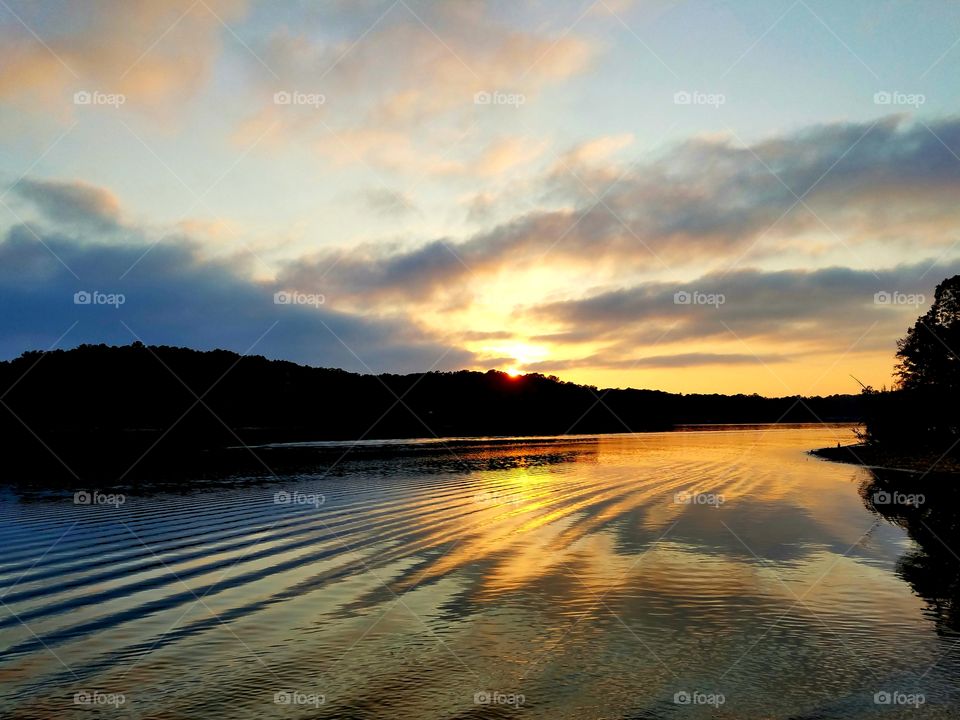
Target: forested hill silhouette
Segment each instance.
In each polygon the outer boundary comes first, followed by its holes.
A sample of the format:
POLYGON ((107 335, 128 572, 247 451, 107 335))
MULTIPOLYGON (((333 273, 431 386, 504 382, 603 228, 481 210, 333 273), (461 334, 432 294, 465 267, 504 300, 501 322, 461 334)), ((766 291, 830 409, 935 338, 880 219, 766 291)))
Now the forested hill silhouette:
POLYGON ((220 350, 208 351, 135 343, 128 346, 84 345, 68 351, 28 352, 13 361, 0 362, 1 429, 6 442, 5 466, 23 475, 41 472, 70 479, 87 472, 127 473, 133 462, 136 473, 187 467, 204 451, 222 447, 305 440, 458 436, 586 434, 670 429, 680 423, 794 422, 859 419, 860 397, 848 395, 808 398, 766 398, 755 395, 682 395, 650 390, 600 390, 537 374, 512 377, 500 371, 464 371, 401 375, 361 375, 337 369, 318 368, 220 350))

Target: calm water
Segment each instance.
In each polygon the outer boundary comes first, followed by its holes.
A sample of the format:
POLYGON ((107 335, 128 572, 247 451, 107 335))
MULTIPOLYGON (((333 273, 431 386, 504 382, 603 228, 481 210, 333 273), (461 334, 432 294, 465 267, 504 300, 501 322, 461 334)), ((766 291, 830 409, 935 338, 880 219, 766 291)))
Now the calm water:
POLYGON ((180 494, 128 495, 123 504, 76 505, 72 498, 1 497, 0 717, 287 718, 787 718, 960 717, 960 652, 951 652, 959 636, 943 620, 942 608, 915 592, 902 571, 902 558, 916 549, 904 530, 868 509, 861 492, 869 471, 810 458, 804 450, 850 440, 850 428, 803 427, 555 439, 547 442, 464 442, 359 449, 340 459, 327 447, 315 473, 180 494), (891 693, 892 704, 874 703, 881 692, 891 693))

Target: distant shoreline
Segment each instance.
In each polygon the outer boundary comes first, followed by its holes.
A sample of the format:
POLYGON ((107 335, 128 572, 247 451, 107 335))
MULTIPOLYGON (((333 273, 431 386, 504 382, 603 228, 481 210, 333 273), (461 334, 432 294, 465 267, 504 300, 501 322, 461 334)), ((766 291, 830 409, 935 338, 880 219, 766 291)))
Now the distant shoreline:
POLYGON ((905 454, 863 444, 821 448, 809 451, 811 455, 830 461, 861 466, 870 469, 904 472, 912 474, 932 476, 960 476, 960 462, 953 458, 945 457, 941 458, 941 453, 932 452, 913 454, 905 454))
POLYGON ((535 373, 516 376, 495 370, 363 375, 333 368, 319 368, 222 350, 203 351, 135 342, 126 346, 82 345, 72 349, 29 352, 12 361, 0 363, 0 394, 7 413, 0 413, 0 430, 5 440, 3 475, 17 482, 122 482, 157 476, 261 472, 271 467, 259 455, 311 467, 317 448, 237 450, 228 448, 331 441, 352 446, 359 440, 428 438, 596 435, 728 427, 741 424, 856 421, 864 415, 861 395, 765 398, 756 395, 682 394, 640 389, 601 389, 535 373))

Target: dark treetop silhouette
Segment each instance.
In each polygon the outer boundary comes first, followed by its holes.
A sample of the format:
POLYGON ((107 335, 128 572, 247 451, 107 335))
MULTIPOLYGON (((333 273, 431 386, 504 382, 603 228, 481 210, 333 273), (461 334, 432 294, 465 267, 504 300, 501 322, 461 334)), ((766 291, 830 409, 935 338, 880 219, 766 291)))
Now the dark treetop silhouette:
POLYGON ((958 448, 960 444, 960 356, 956 353, 960 347, 960 274, 946 279, 937 286, 931 308, 917 320, 897 344, 896 384, 892 390, 863 387, 864 430, 859 433, 861 444, 847 448, 827 448, 817 451, 818 455, 840 461, 915 470, 924 474, 960 471, 958 448))
POLYGON ((317 368, 219 350, 206 352, 136 343, 119 347, 85 345, 69 351, 29 352, 14 361, 0 363, 0 392, 3 396, 3 436, 7 439, 5 465, 17 481, 57 476, 72 481, 89 474, 108 482, 155 471, 226 469, 240 456, 257 465, 249 451, 224 453, 225 447, 301 440, 462 436, 584 434, 670 429, 680 423, 793 422, 858 419, 860 397, 845 395, 803 399, 735 395, 681 395, 649 390, 600 390, 537 374, 513 377, 498 371, 433 372, 407 375, 360 375, 336 369, 317 368))
POLYGON ((933 305, 907 332, 906 336, 898 341, 898 363, 896 371, 900 387, 905 390, 914 390, 933 387, 942 392, 955 393, 960 389, 960 359, 957 354, 960 344, 960 274, 943 281, 936 287, 933 305))
POLYGON ((960 397, 960 359, 957 354, 960 344, 960 275, 943 280, 937 287, 931 308, 919 318, 898 343, 895 389, 878 391, 871 388, 864 389, 866 429, 862 439, 869 445, 900 453, 928 453, 954 455, 960 435, 958 412, 960 397))

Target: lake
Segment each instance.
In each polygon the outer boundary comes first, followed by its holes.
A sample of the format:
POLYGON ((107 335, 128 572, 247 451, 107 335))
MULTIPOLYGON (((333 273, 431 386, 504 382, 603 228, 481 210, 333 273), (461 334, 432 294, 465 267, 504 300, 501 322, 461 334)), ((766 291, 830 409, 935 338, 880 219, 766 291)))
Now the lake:
POLYGON ((863 497, 871 472, 810 457, 805 450, 853 440, 850 426, 777 426, 611 436, 369 443, 356 447, 317 442, 317 467, 269 478, 238 478, 177 493, 131 489, 58 496, 5 492, 0 498, 0 715, 4 718, 508 718, 960 718, 960 635, 903 561, 919 550, 905 528, 877 513, 863 497))

